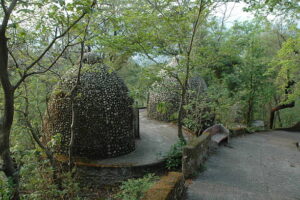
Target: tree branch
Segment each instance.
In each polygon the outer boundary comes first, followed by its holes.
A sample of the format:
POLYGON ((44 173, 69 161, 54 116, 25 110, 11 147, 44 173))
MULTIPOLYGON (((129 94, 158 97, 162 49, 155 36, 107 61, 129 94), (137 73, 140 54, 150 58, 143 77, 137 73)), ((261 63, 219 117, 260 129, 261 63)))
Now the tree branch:
POLYGON ((9 48, 8 47, 8 51, 14 62, 16 66, 16 68, 19 68, 19 65, 15 57, 12 52, 11 52, 9 48))
MULTIPOLYGON (((80 42, 75 43, 71 44, 71 42, 78 38, 79 36, 76 37, 71 41, 67 42, 69 43, 65 45, 65 46, 61 52, 50 65, 46 68, 43 69, 45 70, 37 71, 26 74, 26 70, 25 72, 21 77, 19 81, 15 84, 14 89, 17 89, 20 85, 21 83, 25 81, 25 79, 29 77, 30 76, 34 75, 41 74, 45 73, 51 70, 57 62, 63 55, 64 53, 69 47, 74 46, 80 44, 80 42)), ((38 61, 37 64, 37 65, 41 66, 38 61)))
POLYGON ((59 35, 54 37, 54 38, 42 53, 40 56, 27 67, 26 70, 27 71, 29 70, 37 64, 45 55, 52 47, 57 40, 63 37, 78 23, 87 13, 85 11, 81 16, 70 25, 64 32, 59 35))
POLYGON ((147 58, 149 59, 156 64, 159 64, 156 60, 149 55, 146 50, 139 41, 138 43, 137 41, 137 43, 142 49, 147 58))
POLYGON ((66 45, 62 51, 61 52, 49 66, 45 69, 41 71, 37 71, 26 74, 26 71, 21 78, 16 84, 14 87, 14 89, 16 89, 20 86, 22 82, 24 82, 26 78, 33 75, 45 73, 52 69, 53 67, 62 56, 66 50, 70 45, 66 45))
POLYGON ((77 117, 75 111, 76 111, 74 101, 75 95, 78 89, 79 89, 81 72, 83 65, 84 50, 85 46, 85 41, 88 31, 90 20, 90 18, 88 18, 87 24, 85 28, 84 35, 81 44, 80 60, 79 67, 77 75, 76 82, 70 93, 71 93, 71 101, 72 115, 71 130, 71 134, 69 146, 69 155, 68 159, 69 169, 71 171, 73 166, 74 160, 73 161, 74 151, 73 153, 74 148, 75 136, 77 121, 77 117))
MULTIPOLYGON (((28 71, 32 68, 40 61, 41 61, 46 54, 52 47, 56 42, 59 39, 63 37, 80 21, 87 13, 88 12, 84 11, 79 18, 78 18, 64 31, 61 34, 57 35, 57 28, 55 32, 55 36, 53 39, 50 43, 40 55, 39 57, 28 66, 26 68, 23 76, 22 77, 16 84, 13 88, 14 88, 14 90, 18 88, 23 81, 28 77, 35 74, 39 74, 44 73, 50 70, 55 64, 62 55, 63 53, 67 48, 64 48, 63 51, 47 69, 43 71, 38 72, 34 72, 27 74, 28 71)), ((94 7, 97 1, 98 0, 94 0, 91 6, 91 8, 94 7)), ((68 45, 65 47, 69 47, 68 45)))
POLYGON ((9 7, 7 8, 6 8, 4 0, 1 0, 1 4, 5 14, 0 27, 0 33, 1 31, 3 35, 4 34, 6 30, 10 16, 17 3, 18 0, 12 0, 12 1, 9 7))
POLYGON ((3 0, 1 0, 1 5, 5 15, 6 13, 7 15, 7 9, 5 3, 5 1, 3 0))

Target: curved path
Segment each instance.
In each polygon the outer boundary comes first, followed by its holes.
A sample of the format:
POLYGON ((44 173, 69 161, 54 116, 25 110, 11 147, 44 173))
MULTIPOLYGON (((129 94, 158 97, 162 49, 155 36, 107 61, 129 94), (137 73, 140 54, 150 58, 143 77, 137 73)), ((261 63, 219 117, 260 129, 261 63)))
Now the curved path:
POLYGON ((295 200, 300 199, 300 152, 297 148, 295 143, 300 140, 300 133, 296 132, 274 131, 272 132, 265 132, 234 138, 229 143, 230 147, 222 147, 218 149, 216 153, 209 158, 205 165, 207 169, 195 179, 188 188, 187 195, 187 200, 295 200))
POLYGON ((84 160, 82 159, 77 162, 79 165, 81 160, 85 166, 85 163, 89 163, 95 166, 107 167, 138 166, 152 165, 160 162, 164 160, 163 156, 170 150, 171 146, 175 144, 178 140, 177 133, 177 126, 172 124, 158 121, 147 118, 147 111, 143 108, 140 112, 140 139, 136 139, 136 149, 132 152, 128 154, 118 157, 99 160, 84 160))

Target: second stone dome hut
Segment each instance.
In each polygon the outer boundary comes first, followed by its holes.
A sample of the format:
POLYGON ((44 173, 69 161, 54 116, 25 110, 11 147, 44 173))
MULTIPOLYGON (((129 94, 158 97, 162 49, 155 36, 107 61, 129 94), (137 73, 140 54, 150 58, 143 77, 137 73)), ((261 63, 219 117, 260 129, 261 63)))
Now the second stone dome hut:
MULTIPOLYGON (((176 113, 178 112, 180 101, 181 92, 181 88, 178 82, 175 78, 171 77, 166 73, 162 70, 160 73, 161 81, 153 83, 153 84, 149 92, 149 96, 147 108, 148 117, 158 120, 167 122, 175 120, 177 118, 176 113)), ((189 92, 186 98, 186 102, 190 99, 198 96, 204 93, 207 87, 205 80, 199 76, 194 76, 189 79, 188 88, 189 92), (190 92, 193 91, 193 93, 190 92)), ((176 67, 178 64, 178 58, 173 58, 167 66, 170 67, 176 67)))
MULTIPOLYGON (((148 117, 158 120, 167 122, 172 121, 176 119, 176 113, 178 112, 180 101, 180 86, 178 82, 173 78, 167 76, 163 78, 162 82, 157 82, 153 84, 149 92, 148 106, 147 107, 148 113, 148 117)), ((207 87, 205 81, 200 77, 192 77, 189 81, 188 86, 188 90, 194 92, 187 94, 186 101, 204 93, 207 87)))
MULTIPOLYGON (((80 84, 74 98, 74 108, 76 120, 74 136, 74 156, 95 159, 100 159, 114 157, 126 154, 135 150, 135 138, 133 132, 133 107, 132 109, 133 100, 129 96, 128 89, 122 79, 120 79, 116 73, 110 72, 108 67, 103 64, 99 61, 95 61, 96 56, 90 53, 84 56, 84 63, 80 78, 80 84)), ((61 141, 57 146, 56 153, 66 155, 68 155, 71 132, 72 112, 72 106, 70 92, 75 84, 78 71, 78 67, 67 72, 62 81, 57 84, 52 93, 49 102, 46 116, 44 122, 44 141, 48 142, 56 135, 61 134, 61 141)))

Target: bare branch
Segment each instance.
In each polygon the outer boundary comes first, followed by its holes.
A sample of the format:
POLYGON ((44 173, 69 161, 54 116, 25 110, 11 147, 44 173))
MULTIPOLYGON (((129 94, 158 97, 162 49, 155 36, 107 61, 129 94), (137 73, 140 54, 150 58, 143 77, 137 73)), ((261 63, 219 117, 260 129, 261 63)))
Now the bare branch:
MULTIPOLYGON (((64 32, 59 35, 55 36, 54 38, 42 53, 40 56, 27 67, 26 70, 27 71, 31 69, 33 67, 44 57, 46 53, 50 50, 57 40, 63 37, 78 23, 86 14, 86 12, 83 12, 81 16, 70 25, 64 32)), ((57 33, 57 28, 56 30, 56 35, 57 33)))
MULTIPOLYGON (((28 117, 29 115, 29 106, 28 91, 27 86, 28 85, 24 84, 25 94, 25 98, 24 96, 25 102, 25 111, 23 112, 24 120, 28 129, 31 134, 31 136, 33 139, 44 152, 46 153, 47 157, 50 161, 52 167, 55 168, 55 161, 53 156, 53 152, 45 145, 43 144, 39 138, 39 129, 32 126, 31 122, 28 117)), ((54 172, 53 176, 56 177, 56 175, 54 172)))
POLYGON ((19 68, 19 65, 14 55, 13 54, 9 48, 8 51, 14 62, 16 66, 16 68, 19 68))
POLYGON ((193 28, 192 36, 190 42, 189 48, 187 52, 187 56, 189 57, 191 53, 193 46, 193 44, 196 33, 200 18, 200 16, 204 8, 203 1, 201 0, 199 7, 198 14, 195 22, 193 28))
MULTIPOLYGON (((45 49, 36 60, 32 62, 29 66, 26 67, 24 74, 22 77, 16 84, 13 88, 14 88, 14 90, 18 88, 23 81, 28 77, 35 74, 39 74, 44 73, 50 70, 56 63, 63 53, 67 48, 64 48, 63 51, 47 69, 43 71, 37 72, 27 73, 30 69, 34 67, 37 63, 41 61, 43 58, 56 42, 59 39, 63 37, 80 21, 87 13, 86 11, 82 13, 79 18, 78 18, 64 31, 61 34, 57 35, 57 28, 55 32, 55 36, 53 39, 45 49)), ((91 8, 94 7, 97 1, 95 0, 94 0, 91 6, 91 8)), ((68 45, 65 47, 69 47, 68 45)))
POLYGON ((76 82, 74 86, 71 91, 71 99, 72 115, 71 130, 71 134, 69 146, 69 168, 70 172, 73 166, 73 149, 75 138, 75 134, 77 122, 77 118, 75 112, 74 97, 76 92, 77 92, 80 82, 81 71, 83 66, 83 60, 85 44, 85 41, 89 26, 90 20, 90 18, 88 18, 87 24, 85 28, 83 39, 81 43, 80 62, 79 68, 78 70, 76 82))
POLYGON ((37 143, 39 147, 45 151, 49 151, 47 147, 43 145, 38 136, 38 132, 40 132, 36 129, 34 129, 34 128, 30 122, 27 116, 24 116, 27 127, 28 128, 30 132, 32 137, 36 143, 37 143))
POLYGON ((26 78, 33 75, 45 73, 52 69, 52 68, 62 56, 66 50, 69 46, 70 45, 66 45, 62 51, 61 52, 49 66, 45 69, 41 71, 37 71, 26 74, 26 71, 21 78, 16 84, 14 87, 14 89, 17 89, 23 81, 25 81, 26 78))
POLYGON ((147 57, 149 59, 156 64, 159 64, 156 60, 149 55, 146 50, 139 41, 138 43, 137 41, 137 43, 142 49, 144 53, 147 57))
MULTIPOLYGON (((43 69, 45 70, 37 71, 26 74, 26 70, 22 76, 21 74, 21 79, 18 81, 14 87, 14 89, 17 89, 23 81, 30 76, 38 74, 42 74, 47 72, 51 70, 55 65, 59 59, 63 56, 64 52, 71 46, 74 46, 80 44, 80 42, 75 43, 71 44, 69 44, 80 36, 75 37, 71 42, 70 40, 66 46, 65 46, 61 52, 50 65, 46 68, 43 69)), ((41 66, 38 61, 37 65, 41 66)), ((28 56, 30 56, 29 53, 28 56)), ((55 74, 57 75, 56 72, 55 74)))
POLYGON ((169 71, 167 71, 169 75, 177 80, 181 87, 182 88, 184 88, 184 86, 182 82, 178 76, 178 75, 169 71))

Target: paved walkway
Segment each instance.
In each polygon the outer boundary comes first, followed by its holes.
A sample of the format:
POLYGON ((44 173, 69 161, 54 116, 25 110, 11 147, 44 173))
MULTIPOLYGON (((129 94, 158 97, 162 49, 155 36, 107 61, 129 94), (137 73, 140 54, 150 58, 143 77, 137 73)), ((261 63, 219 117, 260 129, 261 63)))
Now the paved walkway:
POLYGON ((188 188, 187 195, 187 200, 300 200, 300 152, 296 147, 295 143, 300 140, 300 133, 280 131, 274 131, 272 132, 257 133, 251 135, 234 138, 229 143, 232 148, 226 147, 219 148, 216 153, 209 158, 205 165, 207 169, 197 177, 188 188))
POLYGON ((153 164, 159 162, 163 160, 163 156, 169 151, 171 146, 176 143, 178 139, 177 134, 177 126, 171 124, 158 121, 147 118, 147 111, 143 108, 140 112, 140 135, 141 139, 136 139, 136 150, 126 155, 121 156, 113 158, 106 159, 100 160, 89 160, 88 162, 98 165, 105 166, 139 166, 153 164))

